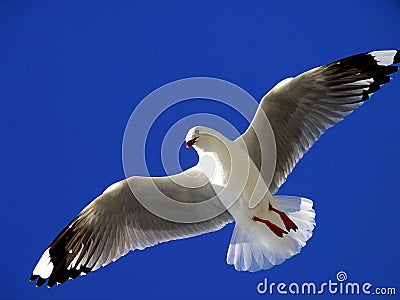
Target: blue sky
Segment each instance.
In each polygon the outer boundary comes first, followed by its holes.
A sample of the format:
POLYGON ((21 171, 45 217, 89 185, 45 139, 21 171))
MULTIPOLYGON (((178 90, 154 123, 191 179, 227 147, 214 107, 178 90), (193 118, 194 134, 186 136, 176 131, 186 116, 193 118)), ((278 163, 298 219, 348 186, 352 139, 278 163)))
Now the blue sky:
MULTIPOLYGON (((400 5, 398 1, 250 1, 201 1, 149 1, 145 4, 132 1, 4 1, 0 1, 0 101, 2 188, 0 194, 2 209, 0 224, 2 229, 0 297, 49 299, 72 298, 191 299, 214 298, 236 299, 291 298, 277 295, 259 296, 255 286, 265 278, 275 282, 322 282, 334 279, 338 271, 346 271, 351 281, 372 283, 376 286, 400 288, 400 245, 398 230, 400 169, 399 146, 400 76, 396 73, 393 80, 350 117, 325 134, 302 160, 278 193, 303 196, 313 199, 317 215, 317 225, 314 235, 301 254, 270 270, 253 274, 237 272, 224 261, 233 226, 228 226, 219 232, 185 240, 167 243, 141 251, 136 251, 100 270, 52 289, 37 289, 28 279, 37 260, 58 232, 87 204, 110 184, 123 178, 121 155, 123 133, 131 112, 146 95, 161 86, 175 80, 195 76, 216 77, 235 83, 259 100, 275 83, 282 79, 349 55, 372 50, 400 48, 400 5)), ((166 128, 159 121, 160 130, 152 130, 151 141, 157 146, 148 148, 152 174, 162 174, 159 144, 166 128)), ((212 113, 228 119, 243 132, 247 124, 227 108, 205 104, 197 106, 198 111, 212 113)), ((169 111, 163 118, 179 119, 195 111, 190 104, 169 111)), ((197 162, 193 151, 182 151, 181 164, 189 167, 197 162)))

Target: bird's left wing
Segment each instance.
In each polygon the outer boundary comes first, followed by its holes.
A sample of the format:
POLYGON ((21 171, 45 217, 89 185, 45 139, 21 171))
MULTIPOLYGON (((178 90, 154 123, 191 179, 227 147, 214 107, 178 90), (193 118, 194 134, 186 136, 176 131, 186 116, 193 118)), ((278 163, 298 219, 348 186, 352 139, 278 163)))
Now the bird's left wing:
POLYGON ((247 130, 237 141, 245 144, 249 154, 259 169, 265 181, 270 183, 270 192, 275 193, 290 173, 296 164, 320 136, 328 129, 343 119, 357 108, 384 84, 390 81, 389 74, 396 72, 399 67, 391 65, 400 63, 400 50, 385 50, 360 54, 345 58, 323 66, 312 69, 293 78, 289 78, 282 81, 263 97, 255 116, 247 130), (272 127, 276 145, 276 160, 275 171, 271 180, 268 168, 262 168, 262 162, 271 160, 268 153, 261 153, 262 144, 275 142, 271 138, 267 141, 257 137, 270 125, 272 127))
MULTIPOLYGON (((207 177, 195 167, 182 173, 168 177, 132 177, 112 185, 101 195, 84 208, 81 212, 70 224, 66 226, 45 251, 36 266, 31 277, 31 281, 37 280, 37 286, 42 286, 48 278, 47 286, 51 287, 56 283, 63 283, 67 280, 100 268, 119 258, 132 250, 146 248, 162 242, 190 237, 218 230, 233 220, 231 215, 224 209, 207 177), (194 223, 182 223, 167 220, 150 212, 138 201, 138 197, 145 197, 149 203, 162 199, 161 194, 167 197, 172 197, 177 203, 192 204, 206 203, 202 205, 188 206, 187 211, 174 211, 178 214, 192 213, 197 216, 205 215, 212 216, 212 209, 216 212, 214 217, 194 223)), ((159 201, 162 205, 163 200, 159 201)))

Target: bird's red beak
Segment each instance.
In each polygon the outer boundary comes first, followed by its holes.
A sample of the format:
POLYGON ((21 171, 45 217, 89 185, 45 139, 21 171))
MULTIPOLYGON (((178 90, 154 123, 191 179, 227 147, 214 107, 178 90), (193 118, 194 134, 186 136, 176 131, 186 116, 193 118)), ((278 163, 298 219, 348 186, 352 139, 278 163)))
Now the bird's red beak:
POLYGON ((195 144, 198 138, 199 137, 196 137, 186 142, 186 148, 189 148, 193 146, 193 144, 195 144))

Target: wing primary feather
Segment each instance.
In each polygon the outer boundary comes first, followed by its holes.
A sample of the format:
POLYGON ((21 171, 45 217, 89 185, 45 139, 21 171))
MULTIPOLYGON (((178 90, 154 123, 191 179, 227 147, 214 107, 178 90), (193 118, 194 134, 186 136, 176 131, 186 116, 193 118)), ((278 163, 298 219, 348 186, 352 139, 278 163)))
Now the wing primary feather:
MULTIPOLYGON (((257 112, 249 128, 238 140, 244 141, 250 155, 258 168, 261 166, 260 143, 268 143, 272 141, 257 141, 254 132, 262 132, 267 125, 262 116, 266 115, 274 133, 277 157, 275 171, 270 188, 271 193, 275 193, 293 169, 296 164, 325 131, 339 122, 367 100, 385 84, 392 80, 389 75, 398 71, 398 67, 392 65, 400 62, 400 55, 398 50, 383 50, 354 55, 305 72, 290 80, 284 80, 278 84, 262 98, 257 112), (298 147, 298 142, 305 147, 298 147)), ((267 180, 271 177, 267 170, 263 170, 262 176, 267 180)))

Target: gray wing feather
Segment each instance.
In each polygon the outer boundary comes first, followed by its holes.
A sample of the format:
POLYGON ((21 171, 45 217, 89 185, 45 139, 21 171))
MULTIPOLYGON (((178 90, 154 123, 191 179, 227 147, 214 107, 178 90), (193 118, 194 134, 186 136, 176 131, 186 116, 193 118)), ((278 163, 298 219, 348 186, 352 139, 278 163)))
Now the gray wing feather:
MULTIPOLYGON (((162 242, 190 237, 218 230, 234 219, 227 211, 211 219, 196 223, 179 223, 167 220, 155 215, 142 206, 132 192, 131 188, 142 188, 142 192, 146 194, 146 185, 153 182, 160 190, 166 193, 174 194, 174 200, 182 202, 202 202, 217 196, 206 176, 202 175, 192 179, 194 188, 185 187, 172 181, 170 177, 132 177, 117 183, 89 204, 56 238, 48 248, 50 259, 53 268, 48 278, 48 286, 52 287, 56 283, 63 283, 67 280, 100 268, 119 258, 132 250, 146 248, 162 242)), ((39 287, 47 280, 34 272, 31 279, 36 280, 39 287)), ((38 264, 45 264, 47 259, 42 257, 38 264)), ((194 171, 193 167, 182 174, 186 175, 194 171)), ((153 195, 150 191, 149 198, 153 195)))
MULTIPOLYGON (((277 158, 275 170, 270 187, 271 193, 275 193, 285 180, 296 164, 319 137, 328 129, 343 119, 357 108, 384 84, 389 82, 391 78, 388 75, 397 71, 398 67, 390 65, 400 62, 400 52, 395 50, 369 52, 353 56, 308 71, 294 78, 287 79, 281 82, 262 98, 260 105, 253 120, 248 129, 239 139, 246 144, 248 152, 259 169, 261 165, 260 143, 255 133, 266 126, 262 113, 266 115, 274 132, 277 158)), ((268 180, 267 172, 262 172, 264 179, 268 180)))

